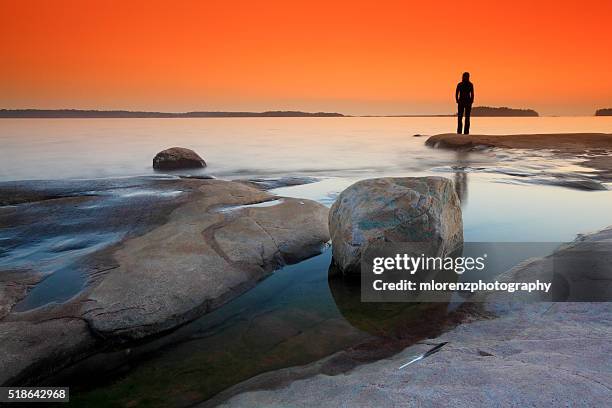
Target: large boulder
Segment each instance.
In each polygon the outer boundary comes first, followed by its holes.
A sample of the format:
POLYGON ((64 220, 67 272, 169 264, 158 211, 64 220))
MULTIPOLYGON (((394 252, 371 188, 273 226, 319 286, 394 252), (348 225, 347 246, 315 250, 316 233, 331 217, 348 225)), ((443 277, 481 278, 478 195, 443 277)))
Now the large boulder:
POLYGON ((201 168, 206 167, 206 163, 197 153, 190 149, 179 147, 173 147, 157 153, 153 160, 153 168, 159 170, 170 170, 194 168, 201 168))
MULTIPOLYGON (((362 180, 350 186, 340 194, 330 211, 329 224, 334 262, 343 273, 359 273, 361 257, 367 247, 375 243, 390 242, 395 243, 402 242, 427 243, 425 248, 428 256, 445 256, 460 248, 463 242, 463 229, 460 203, 452 183, 449 179, 437 177, 382 178, 362 180)), ((424 247, 419 244, 419 252, 424 247)))
POLYGON ((202 180, 200 188, 192 196, 189 202, 175 209, 165 224, 141 236, 124 241, 119 249, 112 254, 118 265, 88 295, 88 310, 83 314, 91 329, 101 337, 119 340, 134 340, 164 332, 211 311, 244 292, 283 265, 293 263, 321 253, 329 239, 327 224, 328 208, 311 200, 284 198, 272 201, 275 196, 239 183, 219 180, 202 180), (267 201, 276 203, 272 205, 256 206, 267 201))

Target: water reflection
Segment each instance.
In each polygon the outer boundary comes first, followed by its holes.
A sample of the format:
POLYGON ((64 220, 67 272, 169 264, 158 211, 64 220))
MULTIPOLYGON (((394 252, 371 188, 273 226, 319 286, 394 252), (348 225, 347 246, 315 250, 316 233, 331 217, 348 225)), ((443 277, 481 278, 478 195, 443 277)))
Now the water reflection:
POLYGON ((361 302, 361 279, 339 274, 334 271, 335 267, 331 265, 329 277, 329 288, 340 313, 353 327, 370 334, 385 342, 402 348, 411 343, 436 334, 445 326, 441 324, 448 317, 449 303, 445 302, 432 303, 388 302, 361 302))
POLYGON ((455 163, 452 167, 454 171, 454 179, 455 189, 462 206, 463 207, 467 204, 468 194, 468 175, 466 169, 469 165, 468 157, 468 153, 460 151, 456 152, 455 163))

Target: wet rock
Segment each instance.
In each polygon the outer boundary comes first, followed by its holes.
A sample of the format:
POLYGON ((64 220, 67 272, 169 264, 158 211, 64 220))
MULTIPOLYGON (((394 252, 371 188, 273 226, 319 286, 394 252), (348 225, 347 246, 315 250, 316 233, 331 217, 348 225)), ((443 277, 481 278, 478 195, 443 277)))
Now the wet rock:
MULTIPOLYGON (((409 347, 392 357, 356 367, 342 375, 319 375, 322 361, 305 366, 265 374, 266 382, 257 382, 258 376, 223 393, 230 399, 216 401, 216 406, 233 407, 268 406, 375 406, 379 407, 420 406, 484 407, 493 406, 609 406, 611 383, 610 372, 612 302, 524 303, 494 295, 491 304, 484 306, 498 317, 464 323, 434 339, 409 347), (399 367, 438 344, 448 342, 439 352, 401 369, 399 367)), ((609 257, 612 252, 612 227, 594 234, 579 238, 576 242, 560 251, 596 249, 600 256, 609 257)), ((543 258, 517 268, 505 275, 516 281, 532 281, 535 275, 542 278, 541 271, 546 271, 547 259, 543 258)), ((199 407, 212 406, 206 403, 199 407)))
POLYGON ((559 152, 575 154, 583 154, 587 151, 609 152, 612 148, 612 134, 594 133, 571 133, 549 134, 524 134, 502 135, 460 135, 452 133, 435 135, 428 138, 425 143, 427 146, 460 150, 469 150, 479 146, 515 149, 552 150, 559 152))
POLYGON ((0 320, 9 314, 10 311, 17 302, 25 297, 29 289, 42 280, 43 278, 42 274, 38 274, 30 271, 9 271, 0 272, 0 320))
POLYGON ((388 407, 405 406, 460 407, 521 406, 545 407, 550 406, 607 406, 610 395, 609 356, 612 351, 609 343, 610 329, 608 321, 612 308, 609 303, 590 304, 557 304, 552 310, 549 304, 529 305, 520 311, 495 319, 465 324, 425 344, 417 344, 390 358, 359 366, 342 375, 313 375, 279 387, 255 390, 239 394, 217 406, 230 407, 275 406, 365 406, 388 407), (433 343, 449 342, 440 351, 403 369, 397 368, 430 349, 433 343), (484 348, 490 356, 482 356, 478 351, 484 348))
POLYGON ((557 176, 557 177, 536 179, 528 180, 526 182, 531 182, 535 184, 546 184, 559 186, 578 190, 587 191, 603 191, 607 190, 607 187, 599 181, 586 178, 569 177, 557 176))
POLYGON ((37 382, 49 373, 57 370, 70 364, 90 351, 95 342, 83 320, 68 317, 36 321, 8 321, 0 322, 0 385, 41 385, 37 382))
MULTIPOLYGON (((278 197, 253 187, 229 181, 173 178, 135 178, 127 179, 67 183, 66 188, 57 186, 57 192, 71 197, 18 205, 4 210, 0 219, 14 231, 33 231, 35 224, 41 227, 46 242, 55 242, 59 236, 63 246, 53 246, 53 250, 62 250, 67 261, 61 265, 62 270, 76 270, 76 274, 87 277, 82 291, 59 304, 53 304, 53 299, 33 309, 16 310, 38 287, 39 271, 0 270, 0 351, 0 385, 18 378, 42 378, 60 369, 84 352, 92 353, 105 347, 157 335, 171 330, 218 307, 243 293, 282 265, 298 261, 320 253, 329 240, 327 207, 312 201, 278 197), (108 243, 91 242, 92 233, 102 229, 113 237, 108 243), (50 218, 38 217, 49 208, 53 208, 50 218), (251 206, 255 203, 278 202, 269 206, 251 206), (219 211, 227 207, 236 207, 231 211, 219 211), (23 353, 24 345, 33 352, 23 353)), ((16 250, 29 244, 23 237, 32 235, 17 233, 9 239, 16 250)), ((26 183, 9 189, 46 191, 47 187, 26 183)), ((19 256, 9 251, 4 256, 5 262, 19 262, 19 256)), ((47 270, 45 282, 50 283, 56 271, 47 270)), ((44 251, 49 249, 36 247, 31 251, 44 251)))
POLYGON ((362 180, 349 187, 340 194, 330 210, 329 223, 334 261, 343 273, 358 273, 360 268, 361 254, 371 245, 386 242, 418 242, 427 244, 419 249, 427 254, 444 256, 451 253, 463 244, 463 228, 460 204, 452 182, 448 179, 440 177, 407 178, 383 178, 362 180))
POLYGON ((507 179, 503 179, 496 181, 508 184, 527 184, 548 185, 557 186, 584 191, 604 191, 608 190, 605 184, 597 180, 574 173, 565 174, 561 173, 549 173, 545 172, 535 173, 510 171, 502 169, 493 169, 492 172, 510 175, 519 178, 507 179))
POLYGON ((85 317, 93 330, 101 335, 124 339, 140 338, 173 328, 219 306, 248 289, 279 266, 300 260, 319 253, 329 238, 326 224, 327 208, 309 200, 285 199, 277 205, 266 207, 249 207, 228 212, 216 211, 226 205, 242 205, 270 200, 275 197, 261 191, 238 183, 216 180, 202 180, 200 187, 186 204, 174 210, 167 223, 142 236, 126 241, 112 256, 119 263, 89 295, 90 302, 85 317))
POLYGON ((430 137, 425 141, 425 145, 430 147, 455 150, 477 150, 484 147, 497 147, 496 145, 485 139, 480 138, 476 138, 471 135, 442 134, 444 135, 435 135, 430 137))
POLYGON ((487 295, 487 301, 502 304, 506 303, 511 306, 517 301, 532 302, 610 302, 612 295, 612 226, 597 232, 586 235, 581 235, 571 243, 563 245, 547 257, 531 259, 524 262, 498 276, 497 280, 501 282, 532 282, 536 280, 551 283, 550 290, 546 293, 540 291, 515 293, 501 292, 495 292, 487 295))
POLYGON ((173 147, 157 153, 153 160, 153 168, 159 170, 171 170, 195 168, 201 168, 206 167, 206 163, 197 153, 190 149, 179 147, 173 147))
POLYGON ((313 183, 320 181, 320 179, 313 177, 309 177, 305 176, 301 177, 295 176, 286 176, 288 177, 270 178, 257 178, 241 181, 245 183, 265 190, 269 190, 283 187, 294 186, 313 183))

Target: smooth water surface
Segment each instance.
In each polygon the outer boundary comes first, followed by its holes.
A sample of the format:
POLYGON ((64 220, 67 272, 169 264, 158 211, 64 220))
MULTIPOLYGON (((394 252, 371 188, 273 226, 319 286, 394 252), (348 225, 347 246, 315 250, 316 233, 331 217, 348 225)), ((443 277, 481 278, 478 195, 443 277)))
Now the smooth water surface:
MULTIPOLYGON (((404 173, 419 169, 426 169, 437 163, 447 163, 453 156, 424 148, 424 138, 413 138, 414 134, 430 135, 455 131, 455 119, 451 117, 391 118, 238 118, 186 119, 0 119, 0 180, 64 178, 90 178, 153 174, 152 159, 156 153, 168 147, 179 146, 194 149, 209 163, 205 173, 220 177, 285 176, 292 174, 305 174, 330 176, 356 173, 366 176, 394 172, 404 173)), ((580 132, 612 132, 612 117, 542 117, 538 118, 473 118, 473 133, 493 134, 580 132)))

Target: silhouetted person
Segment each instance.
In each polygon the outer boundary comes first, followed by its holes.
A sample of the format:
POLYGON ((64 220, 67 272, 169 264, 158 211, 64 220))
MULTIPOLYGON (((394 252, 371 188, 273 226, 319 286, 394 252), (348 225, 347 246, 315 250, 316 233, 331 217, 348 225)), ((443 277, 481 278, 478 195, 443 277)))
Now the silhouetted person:
POLYGON ((474 100, 474 89, 473 85, 469 80, 470 72, 464 72, 462 76, 462 81, 457 86, 455 96, 456 102, 458 105, 458 115, 457 113, 458 121, 457 134, 461 134, 463 129, 463 134, 469 134, 470 124, 470 117, 472 104, 474 100), (463 127, 462 119, 465 113, 465 127, 463 127))

